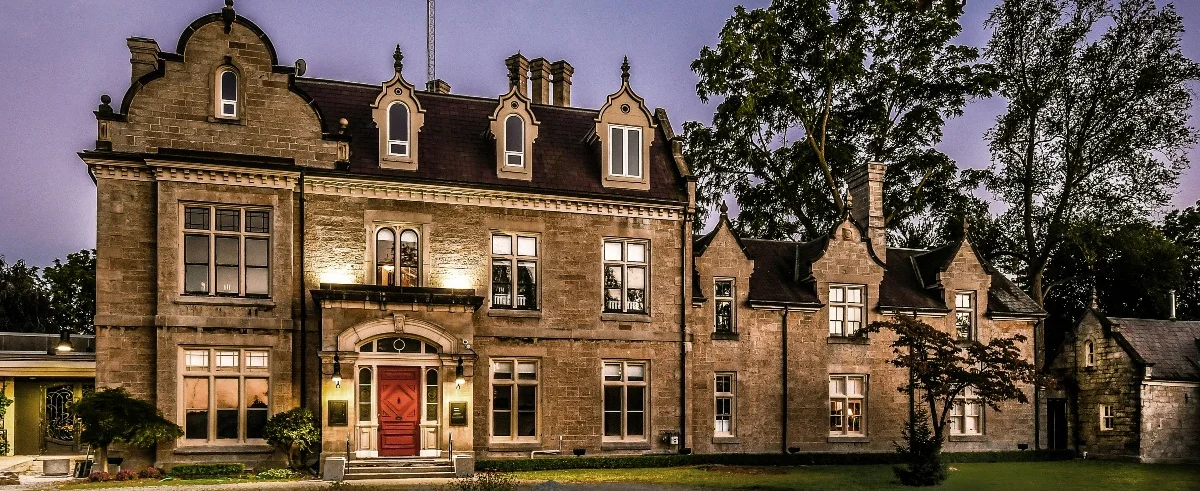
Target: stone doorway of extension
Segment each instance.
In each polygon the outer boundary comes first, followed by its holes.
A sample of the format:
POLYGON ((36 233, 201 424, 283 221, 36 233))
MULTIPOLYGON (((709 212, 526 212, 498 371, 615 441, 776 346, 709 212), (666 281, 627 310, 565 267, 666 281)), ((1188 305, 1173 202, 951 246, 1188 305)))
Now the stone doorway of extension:
POLYGON ((407 456, 419 455, 421 426, 420 371, 419 367, 381 366, 378 370, 378 384, 379 388, 378 405, 379 439, 378 445, 380 457, 407 456))

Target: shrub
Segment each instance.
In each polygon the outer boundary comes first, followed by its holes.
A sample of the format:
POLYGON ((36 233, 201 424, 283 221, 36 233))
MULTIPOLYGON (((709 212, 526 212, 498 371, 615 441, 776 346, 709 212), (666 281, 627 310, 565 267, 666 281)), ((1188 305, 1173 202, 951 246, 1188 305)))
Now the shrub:
POLYGON ((905 465, 894 467, 894 473, 901 483, 907 486, 933 486, 941 483, 947 478, 947 470, 940 457, 941 441, 940 437, 934 435, 929 423, 928 413, 922 409, 918 409, 915 414, 915 419, 907 422, 902 432, 902 438, 905 444, 896 444, 898 454, 905 465))
POLYGON ((161 479, 163 476, 163 472, 161 469, 150 466, 138 472, 138 476, 141 478, 150 479, 161 479))
POLYGON ((481 473, 469 478, 461 478, 454 481, 448 486, 450 491, 516 491, 516 481, 511 475, 500 473, 488 473, 481 473))
POLYGON ((290 469, 279 468, 277 469, 267 469, 256 472, 255 477, 262 479, 294 479, 300 476, 300 474, 290 469))
POLYGON ((320 434, 316 420, 311 411, 305 408, 294 408, 288 411, 274 415, 267 422, 264 428, 264 437, 267 442, 284 452, 288 457, 289 468, 297 469, 301 468, 311 449, 316 447, 320 441, 320 434))
POLYGON ((214 463, 210 464, 186 464, 176 465, 170 472, 170 476, 181 479, 202 479, 236 477, 242 475, 245 471, 245 466, 241 463, 214 463))
POLYGON ((112 476, 108 472, 100 471, 96 471, 98 472, 93 472, 88 476, 88 480, 92 482, 99 482, 108 481, 112 480, 112 476))
POLYGON ((122 388, 99 390, 85 393, 83 397, 71 405, 70 410, 79 420, 83 427, 79 440, 95 448, 102 472, 108 470, 108 447, 115 443, 123 443, 136 448, 149 448, 160 442, 175 440, 185 435, 182 428, 165 418, 152 403, 134 397, 122 388))
POLYGON ((138 471, 130 469, 128 470, 122 470, 117 473, 114 478, 117 481, 132 481, 138 479, 139 475, 138 471))

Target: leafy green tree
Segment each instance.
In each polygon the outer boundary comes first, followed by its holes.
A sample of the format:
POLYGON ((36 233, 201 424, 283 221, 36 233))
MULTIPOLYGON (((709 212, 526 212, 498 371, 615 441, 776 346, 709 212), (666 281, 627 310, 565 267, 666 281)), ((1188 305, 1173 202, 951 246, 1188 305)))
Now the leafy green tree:
POLYGON ((1197 204, 1182 210, 1174 210, 1167 215, 1161 228, 1164 235, 1180 247, 1182 255, 1181 260, 1183 266, 1182 281, 1177 290, 1177 317, 1181 319, 1200 320, 1200 201, 1197 204))
POLYGON ((177 439, 183 436, 183 431, 179 426, 164 418, 160 411, 149 402, 133 397, 123 388, 110 388, 87 393, 79 400, 72 404, 71 411, 79 420, 83 427, 80 438, 82 442, 89 444, 97 449, 97 456, 102 465, 102 472, 108 472, 107 456, 110 445, 120 443, 140 448, 150 448, 158 443, 177 439))
POLYGON ((890 320, 873 322, 856 334, 860 336, 887 330, 894 334, 892 366, 909 371, 909 381, 897 388, 900 392, 908 394, 910 399, 909 419, 904 433, 908 440, 901 448, 901 453, 908 464, 907 468, 897 470, 897 475, 906 485, 933 485, 944 479, 944 473, 931 473, 931 469, 941 469, 940 454, 949 417, 958 397, 970 388, 980 403, 1000 412, 1002 402, 1013 400, 1027 404, 1028 398, 1021 387, 1035 380, 1035 367, 1022 355, 1021 346, 1027 339, 1022 335, 992 338, 987 344, 976 341, 962 342, 948 333, 907 315, 900 315, 890 320))
POLYGON ((29 332, 34 333, 57 332, 54 325, 49 321, 50 303, 37 267, 29 266, 21 259, 9 265, 0 255, 0 332, 29 332))
POLYGON ((768 8, 749 10, 739 6, 723 28, 716 48, 704 46, 691 68, 700 76, 696 91, 703 101, 719 100, 711 126, 695 122, 685 124, 686 154, 700 179, 699 204, 711 209, 729 192, 735 196, 741 209, 737 225, 744 233, 767 238, 814 238, 825 232, 846 210, 846 175, 871 160, 889 164, 885 177, 885 213, 888 224, 927 219, 933 225, 913 227, 908 240, 942 230, 949 212, 971 200, 960 192, 956 164, 934 147, 941 139, 944 119, 959 115, 969 98, 987 94, 991 86, 989 71, 975 62, 978 50, 949 42, 960 32, 961 1, 928 2, 925 9, 916 9, 913 0, 775 0, 768 8))
POLYGON ((982 186, 1004 206, 991 229, 999 232, 988 253, 997 264, 1016 274, 1036 302, 1045 306, 1047 293, 1063 279, 1047 281, 1046 275, 1056 258, 1062 258, 1080 224, 1099 219, 1105 229, 1145 219, 1167 202, 1181 172, 1188 164, 1185 150, 1196 143, 1197 132, 1187 124, 1193 99, 1185 84, 1200 77, 1200 67, 1179 50, 1183 21, 1170 3, 1158 8, 1152 0, 1071 0, 1006 0, 992 12, 987 24, 994 32, 984 52, 1000 79, 999 94, 1009 101, 1007 109, 988 134, 993 160, 991 168, 967 173, 971 182, 982 186))
POLYGON ((310 454, 320 443, 320 434, 315 417, 308 408, 299 407, 277 414, 268 420, 264 429, 264 437, 267 442, 286 453, 290 467, 294 469, 302 469, 307 458, 310 454))
POLYGON ((51 317, 56 327, 68 329, 76 333, 94 334, 94 319, 96 308, 96 265, 95 250, 85 249, 68 255, 65 262, 55 258, 54 265, 43 269, 42 274, 49 296, 51 317))

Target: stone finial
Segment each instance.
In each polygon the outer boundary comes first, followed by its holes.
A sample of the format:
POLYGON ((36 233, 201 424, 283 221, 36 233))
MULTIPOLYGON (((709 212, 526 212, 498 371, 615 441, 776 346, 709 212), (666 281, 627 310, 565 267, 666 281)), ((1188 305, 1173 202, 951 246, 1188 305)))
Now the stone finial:
POLYGON ((722 217, 727 217, 728 209, 726 202, 722 201, 719 206, 719 210, 722 217))
POLYGON ((233 0, 226 0, 221 12, 224 25, 224 32, 227 34, 231 32, 231 27, 236 17, 233 5, 233 0))
POLYGON ((1094 310, 1099 310, 1098 301, 1098 291, 1094 282, 1091 286, 1090 308, 1094 310))
POLYGON ((345 118, 340 118, 339 121, 340 128, 339 129, 339 134, 346 134, 348 130, 348 120, 345 118))
POLYGON ((111 102, 111 98, 108 94, 104 94, 100 97, 101 103, 98 107, 97 111, 102 114, 113 114, 113 109, 110 104, 111 102))
POLYGON ((623 62, 621 66, 621 70, 622 72, 621 76, 623 83, 628 83, 629 79, 629 72, 630 66, 627 55, 625 56, 623 62))
POLYGON ((402 73, 403 61, 404 56, 399 44, 397 44, 393 56, 395 73, 402 73))

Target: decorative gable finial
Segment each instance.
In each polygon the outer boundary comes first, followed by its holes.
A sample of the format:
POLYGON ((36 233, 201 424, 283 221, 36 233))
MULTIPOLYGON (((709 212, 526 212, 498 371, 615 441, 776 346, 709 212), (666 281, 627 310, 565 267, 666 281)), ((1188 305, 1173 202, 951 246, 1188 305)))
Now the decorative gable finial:
POLYGON ((970 223, 968 217, 963 216, 962 221, 962 236, 965 240, 968 236, 970 228, 970 223))
POLYGON ((107 94, 102 94, 100 99, 101 103, 98 107, 97 112, 101 114, 108 115, 113 114, 113 109, 110 104, 111 102, 111 97, 107 94))
POLYGON ((630 66, 627 55, 625 56, 623 62, 621 66, 622 74, 621 76, 623 83, 628 83, 629 79, 629 72, 630 66))
POLYGON ((722 217, 727 217, 728 209, 727 203, 723 201, 720 203, 719 210, 722 217))
POLYGON ((393 55, 394 63, 394 68, 396 73, 401 73, 403 65, 403 54, 399 44, 397 44, 395 51, 393 55))
POLYGON ((231 26, 235 19, 235 12, 233 6, 233 0, 225 0, 225 7, 222 8, 222 18, 224 25, 224 32, 227 34, 231 32, 231 26))

